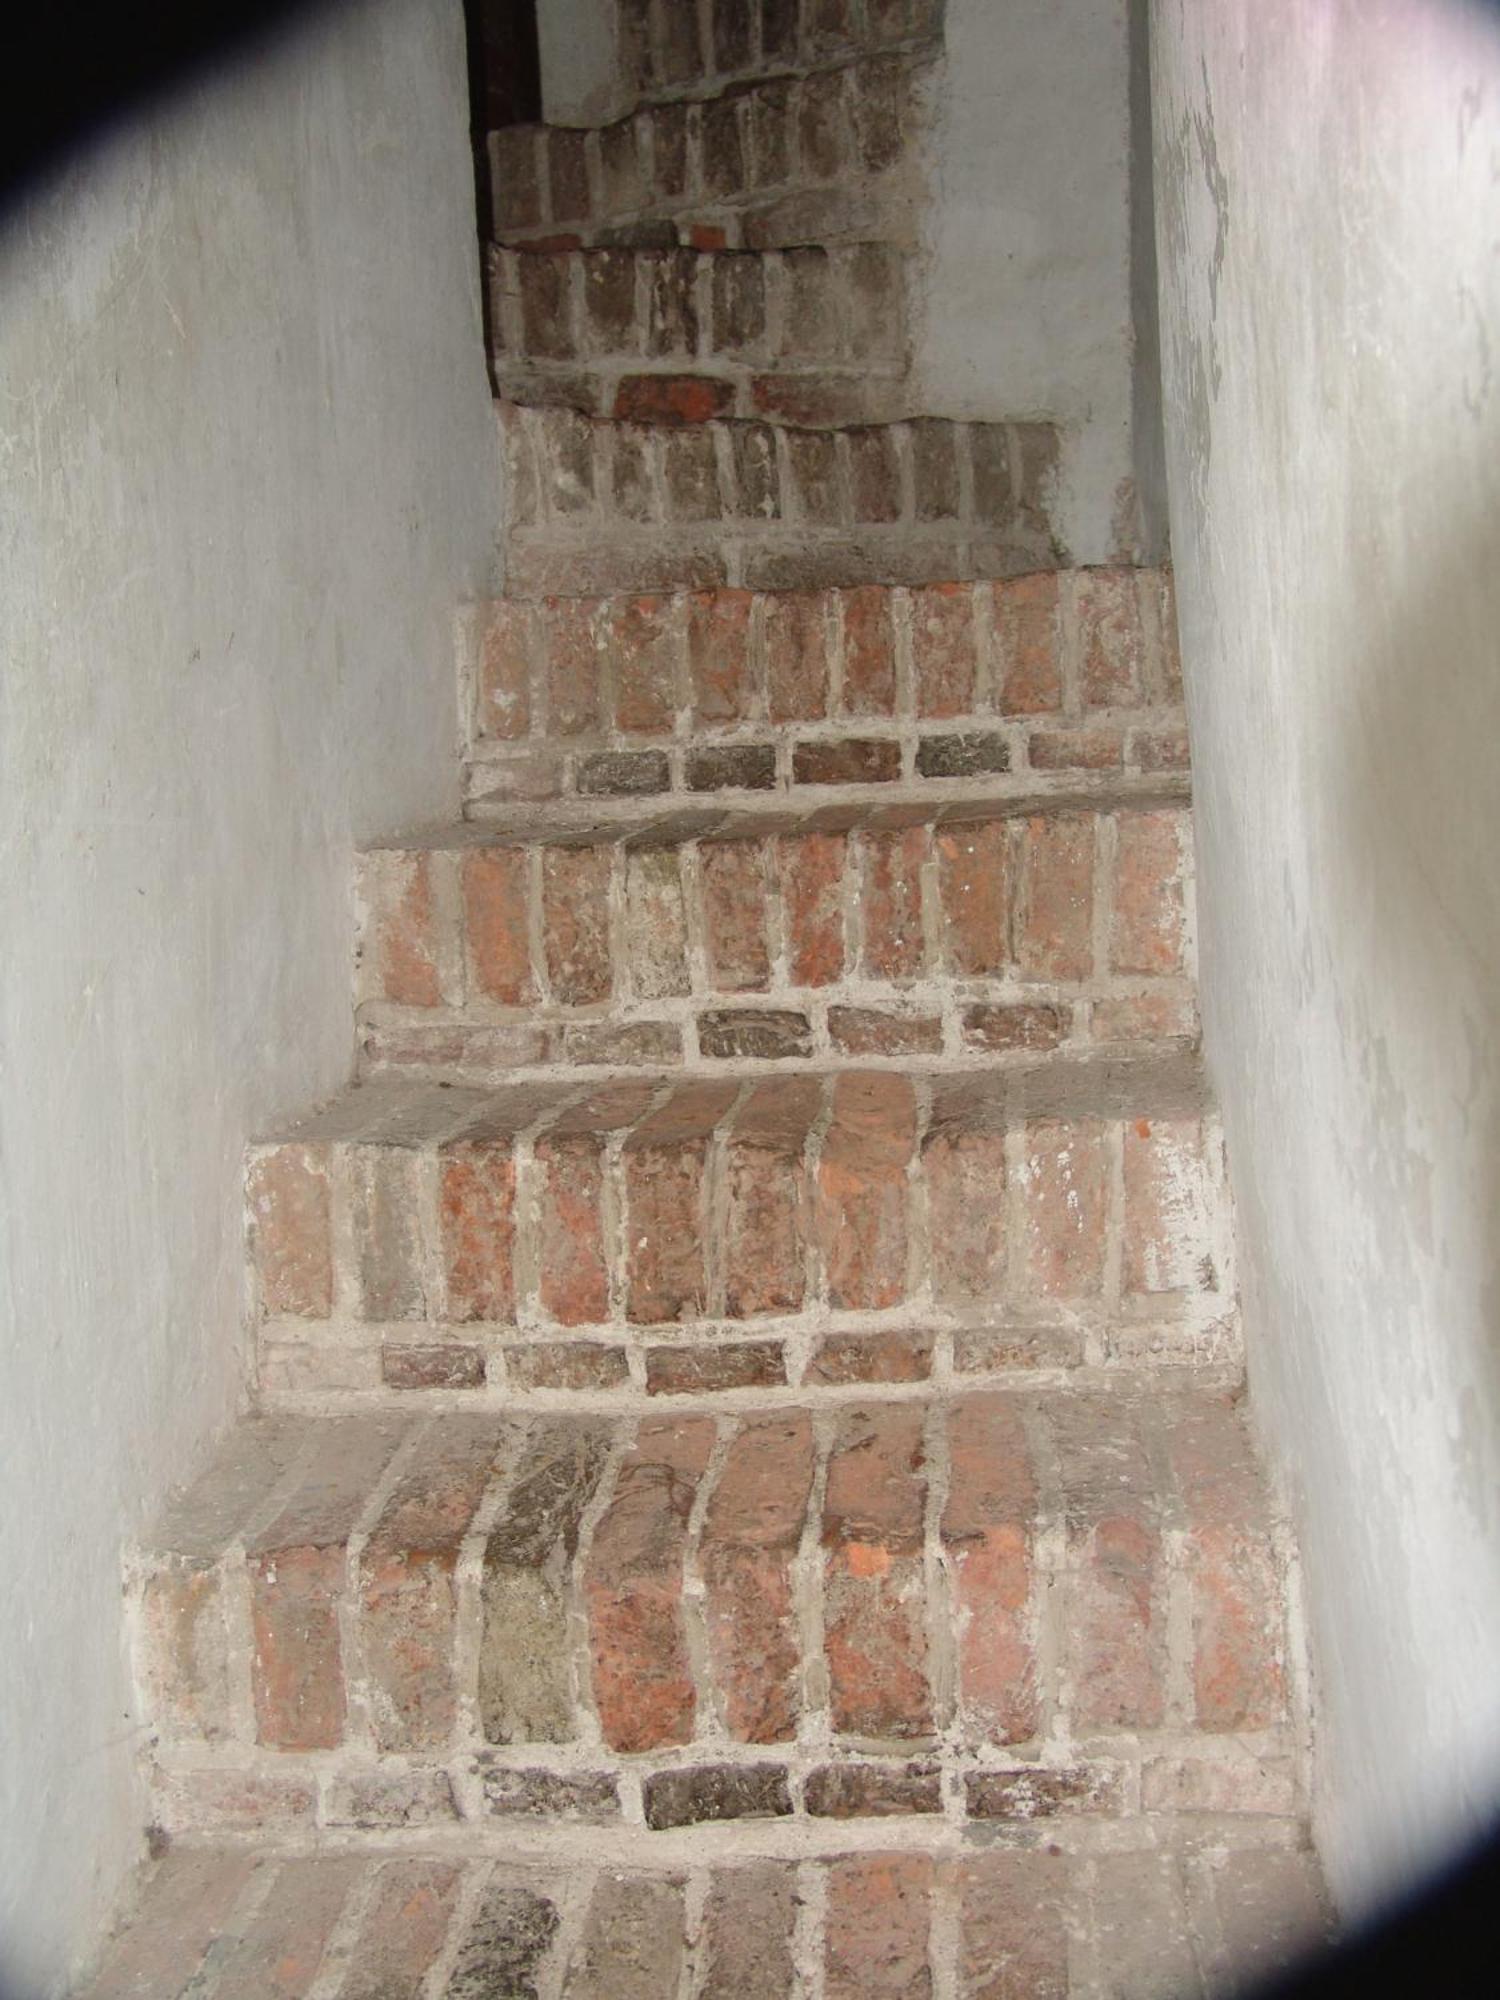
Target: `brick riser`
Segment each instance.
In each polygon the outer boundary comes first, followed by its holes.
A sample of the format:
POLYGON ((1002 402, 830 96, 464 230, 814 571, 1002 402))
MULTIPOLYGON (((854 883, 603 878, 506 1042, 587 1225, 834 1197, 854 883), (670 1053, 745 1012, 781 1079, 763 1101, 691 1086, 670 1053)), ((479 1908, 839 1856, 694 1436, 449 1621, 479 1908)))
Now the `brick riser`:
POLYGON ((1029 575, 1003 582, 762 594, 743 591, 499 602, 465 619, 461 638, 471 817, 503 816, 516 802, 572 795, 597 801, 643 799, 704 810, 721 802, 743 811, 782 801, 945 802, 958 793, 1045 801, 1049 789, 1186 779, 1188 752, 1168 573, 1091 568, 1029 575))
POLYGON ((798 78, 777 79, 733 88, 711 102, 652 105, 597 131, 517 125, 488 135, 495 238, 507 245, 672 247, 768 249, 874 240, 915 247, 917 184, 915 162, 933 61, 914 53, 877 55, 798 78))
POLYGON ((320 1422, 269 1419, 240 1429, 227 1463, 179 1504, 133 1585, 142 1676, 154 1694, 161 1822, 172 1828, 281 1820, 378 1831, 461 1820, 523 1836, 529 1823, 671 1830, 718 1820, 818 1823, 889 1816, 963 1822, 1128 1818, 1137 1845, 1180 1830, 1184 1816, 1292 1816, 1299 1803, 1287 1708, 1277 1549, 1240 1419, 1227 1396, 1111 1393, 1000 1394, 719 1418, 354 1417, 320 1422))
POLYGON ((501 398, 520 404, 563 404, 594 416, 679 424, 732 416, 824 426, 890 422, 920 415, 908 390, 904 259, 888 246, 874 244, 833 251, 813 247, 782 253, 588 251, 573 253, 492 251, 489 278, 492 378, 501 398))
POLYGON ((1192 970, 1191 833, 1186 808, 973 818, 844 833, 836 830, 666 844, 492 844, 376 851, 361 860, 358 1010, 362 1054, 368 1068, 412 1066, 457 1080, 486 1081, 517 1069, 559 1063, 692 1066, 730 1059, 1028 1058, 1044 1051, 1192 1039, 1196 1024, 1192 970))
POLYGON ((499 413, 507 476, 502 545, 506 590, 515 597, 709 589, 728 585, 767 590, 1008 577, 1057 566, 1062 558, 1050 514, 1059 446, 1056 427, 1041 423, 980 424, 928 419, 883 427, 808 429, 732 420, 673 426, 590 420, 569 409, 500 406, 499 413))
POLYGON ((1008 1993, 1036 2000, 1112 2000, 1121 1993, 1172 1993, 1176 2000, 1225 1999, 1249 1981, 1276 1980, 1328 1935, 1329 1918, 1312 1861, 1284 1844, 1232 1842, 1160 1853, 1001 1848, 962 1856, 874 1850, 829 1860, 729 1862, 705 1855, 702 1832, 674 1867, 600 1866, 594 1854, 532 1869, 463 1853, 265 1856, 187 1849, 170 1857, 153 1882, 141 1921, 82 2000, 198 2000, 200 1960, 212 1944, 223 1974, 215 1995, 260 2000, 274 1966, 278 1994, 360 2000, 474 2000, 481 1995, 544 1995, 551 2000, 869 2000, 994 1999, 1008 1993), (323 1962, 338 1985, 312 1985, 323 1962))
POLYGON ((1238 1344, 1219 1138, 1200 1106, 1191 1064, 1057 1065, 920 1077, 885 1070, 770 1078, 517 1086, 502 1092, 371 1084, 251 1160, 249 1195, 263 1393, 415 1391, 703 1393, 865 1380, 919 1382, 937 1365, 959 1373, 1235 1359, 1238 1344))

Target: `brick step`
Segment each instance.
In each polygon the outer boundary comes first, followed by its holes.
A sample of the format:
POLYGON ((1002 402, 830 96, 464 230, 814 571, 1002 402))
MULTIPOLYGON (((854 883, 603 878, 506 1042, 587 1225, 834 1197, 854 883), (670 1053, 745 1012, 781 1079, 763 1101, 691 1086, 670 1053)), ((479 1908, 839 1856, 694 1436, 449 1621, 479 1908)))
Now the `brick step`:
POLYGON ((569 1062, 694 1066, 747 1057, 828 1062, 921 1056, 1026 1058, 1044 1050, 1158 1042, 1195 1036, 1191 817, 1182 799, 1138 793, 1129 800, 967 798, 943 808, 850 803, 770 816, 756 811, 596 818, 535 807, 507 825, 469 825, 360 856, 357 1018, 366 1067, 419 1066, 454 1080, 493 1081, 518 1068, 569 1062))
POLYGON ((515 598, 712 589, 728 584, 762 590, 1015 576, 1060 565, 1062 557, 1049 514, 1058 453, 1057 427, 1046 423, 971 423, 932 419, 885 426, 811 429, 734 419, 670 426, 592 419, 565 408, 528 408, 497 404, 507 473, 502 541, 506 591, 515 598))
POLYGON ((491 251, 489 279, 492 378, 498 395, 517 404, 568 406, 592 415, 651 423, 695 423, 723 417, 764 418, 821 428, 892 421, 922 414, 908 388, 904 256, 887 245, 861 244, 837 250, 813 247, 773 253, 597 250, 569 252, 491 251))
POLYGON ((1089 568, 1045 571, 994 582, 771 592, 719 589, 663 595, 496 600, 465 615, 462 633, 468 812, 509 811, 512 801, 566 796, 676 798, 701 808, 706 793, 809 795, 809 787, 925 787, 934 797, 978 778, 998 790, 1077 782, 1081 775, 1185 771, 1188 759, 1169 572, 1153 569, 1089 568))
POLYGON ((818 1822, 881 1819, 1024 1827, 1040 1820, 1124 1821, 1168 1836, 1197 1817, 1296 1816, 1302 1803, 1289 1706, 1279 1542, 1236 1399, 1228 1393, 1117 1384, 1107 1392, 1007 1392, 733 1413, 259 1417, 245 1420, 133 1562, 130 1591, 140 1679, 153 1721, 157 1822, 170 1831, 277 1823, 369 1830, 443 1824, 628 1827, 652 1833, 729 1820, 818 1822))
POLYGON ((941 47, 943 0, 876 0, 864 7, 847 0, 815 0, 802 11, 794 0, 710 0, 705 8, 640 0, 623 0, 620 9, 624 64, 641 103, 720 94, 735 84, 800 74, 884 52, 937 49, 941 47))
POLYGON ((247 1176, 262 1393, 284 1399, 325 1391, 389 1400, 426 1390, 469 1401, 566 1392, 657 1395, 776 1388, 801 1381, 911 1380, 932 1371, 934 1329, 944 1332, 943 1365, 961 1375, 1238 1358, 1220 1139, 1191 1056, 1112 1058, 1057 1055, 1028 1064, 776 1072, 746 1062, 727 1075, 529 1082, 496 1091, 384 1077, 359 1086, 286 1135, 252 1149, 247 1176))
POLYGON ((1076 1851, 1056 1843, 932 1853, 881 1845, 820 1859, 751 1859, 704 1853, 702 1831, 675 1866, 643 1867, 639 1852, 602 1864, 598 1852, 528 1864, 465 1849, 337 1853, 180 1847, 153 1868, 140 1912, 79 2000, 305 2000, 475 2000, 478 1995, 546 1995, 552 2000, 923 2000, 993 2000, 1006 1993, 1044 2000, 1118 2000, 1118 1995, 1171 1993, 1175 2000, 1221 2000, 1289 1972, 1330 1936, 1331 1916, 1316 1862, 1294 1829, 1269 1828, 1241 1840, 1183 1838, 1159 1851, 1076 1851))
POLYGON ((915 248, 920 136, 935 63, 930 53, 885 53, 802 76, 739 84, 708 101, 653 104, 598 130, 520 124, 489 133, 488 154, 493 224, 498 241, 510 245, 673 247, 767 249, 877 240, 915 248))

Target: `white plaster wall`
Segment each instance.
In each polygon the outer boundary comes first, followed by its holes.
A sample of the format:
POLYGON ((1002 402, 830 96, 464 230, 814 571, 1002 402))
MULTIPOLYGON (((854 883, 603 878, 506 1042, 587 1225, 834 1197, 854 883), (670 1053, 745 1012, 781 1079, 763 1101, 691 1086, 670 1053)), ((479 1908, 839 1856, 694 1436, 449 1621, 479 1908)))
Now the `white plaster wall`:
POLYGON ((0 1291, 0 1565, 7 1623, 0 1655, 0 1992, 24 2000, 60 1993, 135 1856, 145 1809, 131 1776, 136 1734, 120 1637, 119 1545, 231 1412, 240 1390, 240 1152, 248 1132, 340 1084, 350 1068, 351 843, 456 805, 452 610, 488 582, 499 480, 481 344, 461 8, 456 0, 383 0, 317 18, 288 44, 149 117, 0 225, 0 1291))
POLYGON ((1294 1508, 1304 1554, 1317 1699, 1318 1831, 1336 1890, 1351 1910, 1481 1824, 1500 1796, 1500 566, 1500 16, 1439 0, 1157 0, 1153 50, 1168 473, 1194 751, 1206 1044, 1224 1105, 1247 1281, 1253 1400, 1294 1508))
POLYGON ((1090 563, 1121 555, 1153 559, 1160 553, 1160 507, 1138 506, 1133 384, 1135 343, 1132 302, 1130 0, 946 0, 945 54, 935 89, 913 357, 924 408, 934 413, 977 418, 1035 415, 1066 425, 1059 518, 1073 560, 1090 563))
POLYGON ((544 120, 550 124, 586 127, 606 125, 630 110, 632 95, 622 60, 617 0, 535 0, 544 120))

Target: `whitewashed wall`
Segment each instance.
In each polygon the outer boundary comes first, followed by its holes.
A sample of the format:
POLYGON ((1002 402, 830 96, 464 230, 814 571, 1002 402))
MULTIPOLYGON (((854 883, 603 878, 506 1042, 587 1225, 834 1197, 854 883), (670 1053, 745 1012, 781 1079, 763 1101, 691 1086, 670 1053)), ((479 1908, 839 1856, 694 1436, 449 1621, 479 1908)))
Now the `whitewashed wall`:
POLYGON ((1223 1103, 1247 1275, 1253 1397, 1301 1529, 1317 1690, 1318 1833, 1337 1891, 1352 1909, 1482 1823, 1500 1801, 1500 561, 1500 15, 1446 0, 1158 0, 1154 13, 1155 158, 1171 516, 1193 740, 1206 1042, 1223 1103))
POLYGON ((0 1557, 7 1618, 0 1658, 0 1992, 32 1999, 60 1992, 134 1859, 145 1809, 131 1778, 136 1729, 120 1641, 119 1544, 233 1410, 240 1385, 240 1150, 248 1132, 342 1082, 350 1066, 350 858, 353 839, 435 816, 456 802, 452 608, 489 580, 499 480, 481 346, 461 8, 456 0, 383 0, 319 17, 270 53, 154 112, 0 223, 0 1557))

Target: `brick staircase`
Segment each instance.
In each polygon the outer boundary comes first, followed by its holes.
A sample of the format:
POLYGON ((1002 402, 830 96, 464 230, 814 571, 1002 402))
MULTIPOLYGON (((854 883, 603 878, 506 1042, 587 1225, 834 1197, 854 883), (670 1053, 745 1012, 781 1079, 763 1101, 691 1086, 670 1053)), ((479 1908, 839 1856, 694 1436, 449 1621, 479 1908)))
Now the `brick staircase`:
POLYGON ((491 322, 507 480, 506 597, 461 619, 466 817, 359 857, 355 1084, 250 1152, 246 1170, 255 1406, 131 1557, 127 1582, 158 1842, 168 1849, 90 1994, 384 2000, 515 1994, 572 2000, 1219 1994, 1283 1964, 1327 1923, 1305 1829, 1304 1727, 1285 1594, 1288 1553, 1247 1439, 1222 1142, 1197 1061, 1189 776, 1168 579, 1161 572, 1068 567, 1050 518, 1051 427, 938 421, 909 404, 904 303, 925 94, 941 31, 929 0, 626 8, 641 108, 605 131, 495 134, 491 322))

